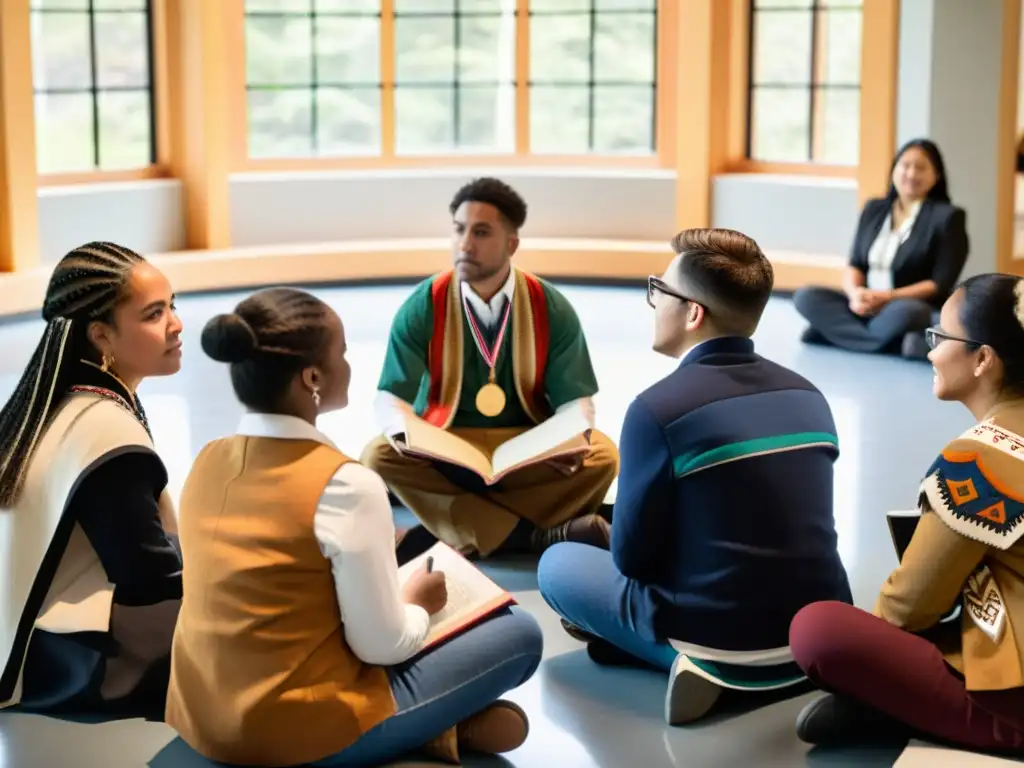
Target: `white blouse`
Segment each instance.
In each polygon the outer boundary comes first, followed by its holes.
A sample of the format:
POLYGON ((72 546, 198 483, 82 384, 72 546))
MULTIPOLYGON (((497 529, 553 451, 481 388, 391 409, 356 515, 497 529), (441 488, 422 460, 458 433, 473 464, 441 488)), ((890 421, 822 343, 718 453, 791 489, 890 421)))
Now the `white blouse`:
MULTIPOLYGON (((341 466, 324 491, 314 517, 314 531, 324 557, 330 560, 346 640, 357 657, 368 664, 393 665, 409 659, 421 650, 429 629, 429 615, 422 607, 405 603, 398 578, 394 523, 385 485, 377 474, 354 461, 341 466)), ((331 440, 313 426, 299 418, 285 415, 249 413, 242 418, 238 435, 270 438, 312 440, 336 448, 331 440)))
POLYGON ((913 205, 907 217, 898 229, 893 230, 891 209, 887 214, 877 235, 869 250, 868 257, 869 270, 867 276, 867 288, 874 290, 893 290, 892 266, 899 248, 909 237, 921 207, 921 202, 913 205))

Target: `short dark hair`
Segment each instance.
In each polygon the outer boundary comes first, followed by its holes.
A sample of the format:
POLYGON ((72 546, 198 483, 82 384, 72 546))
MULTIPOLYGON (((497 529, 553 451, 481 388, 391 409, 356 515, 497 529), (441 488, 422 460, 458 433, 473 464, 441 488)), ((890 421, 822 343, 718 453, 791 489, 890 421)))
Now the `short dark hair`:
POLYGON ((906 142, 897 152, 893 160, 889 174, 889 187, 886 199, 892 202, 896 200, 898 194, 892 181, 892 175, 900 159, 908 150, 918 148, 926 154, 936 173, 937 179, 935 184, 926 195, 926 199, 938 202, 950 203, 951 199, 949 194, 946 170, 942 155, 937 145, 930 140, 922 138, 916 138, 906 142))
POLYGON ((968 339, 991 347, 1003 362, 1004 370, 1004 388, 1019 394, 1024 394, 1024 279, 1002 273, 986 273, 971 277, 960 284, 963 297, 958 313, 959 319, 968 339))
POLYGON ((323 301, 304 291, 285 287, 261 290, 239 303, 232 313, 217 315, 206 323, 201 335, 201 346, 205 353, 214 360, 230 364, 230 375, 234 391, 240 402, 253 411, 271 413, 278 411, 295 376, 305 367, 322 363, 330 342, 330 335, 327 319, 330 308, 323 301))
POLYGON ((477 202, 489 204, 495 207, 515 232, 525 224, 527 213, 527 206, 522 197, 509 185, 496 178, 490 177, 484 177, 475 179, 461 187, 455 194, 449 206, 449 212, 453 215, 464 202, 477 202))
POLYGON ((772 265, 753 239, 735 230, 710 228, 681 230, 672 240, 672 248, 681 258, 677 261, 682 290, 690 293, 692 299, 706 308, 712 325, 720 332, 748 336, 753 334, 772 292, 774 275, 772 265))
POLYGON ((96 359, 99 355, 86 334, 92 320, 112 324, 114 310, 124 298, 128 281, 134 267, 145 259, 133 251, 110 242, 91 242, 74 249, 63 257, 55 267, 48 284, 41 313, 47 324, 44 333, 19 381, 0 414, 0 507, 11 507, 17 500, 36 444, 50 418, 74 382, 72 373, 81 358, 96 359))

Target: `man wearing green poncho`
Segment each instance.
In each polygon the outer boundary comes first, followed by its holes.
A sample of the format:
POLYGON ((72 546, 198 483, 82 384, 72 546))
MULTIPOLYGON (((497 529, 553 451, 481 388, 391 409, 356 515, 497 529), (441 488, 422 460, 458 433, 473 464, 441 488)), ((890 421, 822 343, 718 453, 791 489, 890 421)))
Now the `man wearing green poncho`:
POLYGON ((552 285, 510 264, 526 217, 526 204, 512 188, 495 178, 481 178, 461 187, 450 204, 454 267, 419 284, 394 317, 379 387, 376 411, 384 434, 366 447, 362 459, 416 515, 429 533, 464 553, 486 557, 497 551, 538 553, 558 541, 578 541, 608 548, 610 525, 596 513, 618 470, 618 452, 608 437, 593 429, 593 396, 598 389, 583 332, 571 304, 552 285), (500 444, 568 408, 583 408, 591 428, 588 453, 571 461, 554 460, 517 469, 489 487, 469 470, 404 454, 394 437, 410 412, 490 452, 500 444))

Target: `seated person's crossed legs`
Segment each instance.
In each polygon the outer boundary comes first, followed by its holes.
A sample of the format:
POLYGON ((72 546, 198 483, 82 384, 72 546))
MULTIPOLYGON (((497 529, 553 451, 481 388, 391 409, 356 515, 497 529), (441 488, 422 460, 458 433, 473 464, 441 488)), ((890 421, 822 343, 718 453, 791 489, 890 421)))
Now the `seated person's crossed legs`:
POLYGON ((708 712, 723 687, 783 687, 804 677, 788 653, 788 626, 800 607, 823 598, 852 602, 847 576, 839 558, 832 509, 832 478, 838 443, 828 402, 808 380, 755 354, 751 338, 772 289, 772 270, 755 242, 738 233, 719 230, 687 230, 675 237, 677 256, 662 277, 649 279, 648 302, 655 310, 655 350, 683 360, 677 370, 640 394, 627 409, 620 442, 621 468, 612 519, 610 552, 559 543, 542 556, 537 577, 543 597, 564 619, 571 634, 588 642, 588 651, 595 662, 639 662, 671 673, 665 716, 671 724, 691 721, 708 712), (720 665, 711 673, 702 662, 720 665))
MULTIPOLYGON (((618 452, 609 438, 595 429, 590 436, 591 448, 585 456, 572 463, 544 463, 526 467, 503 477, 496 485, 488 486, 475 474, 456 466, 403 454, 382 437, 371 443, 363 453, 362 462, 381 476, 394 494, 409 508, 432 535, 464 553, 487 557, 498 551, 540 553, 550 545, 562 541, 577 541, 608 549, 608 524, 596 515, 618 471, 618 452)), ((478 429, 453 429, 461 438, 490 449, 524 430, 512 428, 492 430, 478 429)))

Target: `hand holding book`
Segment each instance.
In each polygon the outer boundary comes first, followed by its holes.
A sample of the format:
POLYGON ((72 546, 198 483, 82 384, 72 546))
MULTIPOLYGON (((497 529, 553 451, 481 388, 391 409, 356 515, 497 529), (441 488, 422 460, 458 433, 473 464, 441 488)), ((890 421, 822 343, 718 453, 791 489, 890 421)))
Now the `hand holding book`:
POLYGON ((457 552, 442 542, 438 542, 429 550, 399 569, 399 578, 408 601, 410 590, 415 594, 420 587, 415 586, 418 580, 429 585, 430 579, 441 578, 439 585, 422 587, 425 591, 436 590, 432 595, 437 599, 428 606, 420 602, 431 616, 430 627, 424 648, 429 648, 462 631, 514 602, 513 597, 457 552), (440 604, 441 608, 433 611, 440 604))

